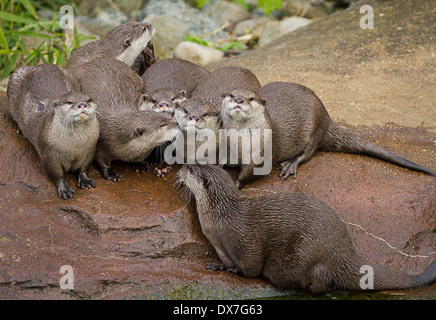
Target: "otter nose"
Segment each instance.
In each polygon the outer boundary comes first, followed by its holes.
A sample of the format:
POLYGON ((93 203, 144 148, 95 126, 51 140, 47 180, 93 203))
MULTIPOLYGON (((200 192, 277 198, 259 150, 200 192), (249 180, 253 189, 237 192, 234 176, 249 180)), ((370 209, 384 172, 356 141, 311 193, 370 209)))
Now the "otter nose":
POLYGON ((234 101, 239 104, 241 104, 245 101, 241 98, 235 98, 234 101))
POLYGON ((190 116, 189 119, 191 121, 198 122, 199 118, 195 116, 190 116))
POLYGON ((78 109, 86 109, 87 107, 88 106, 84 103, 80 103, 78 106, 78 109))

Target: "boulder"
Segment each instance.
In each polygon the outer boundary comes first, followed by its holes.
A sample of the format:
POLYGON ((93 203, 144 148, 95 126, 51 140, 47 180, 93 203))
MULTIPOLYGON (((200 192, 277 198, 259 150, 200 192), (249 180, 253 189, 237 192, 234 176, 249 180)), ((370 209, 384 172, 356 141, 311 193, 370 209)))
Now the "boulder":
POLYGON ((177 45, 174 51, 174 57, 190 61, 196 64, 203 66, 220 60, 224 57, 224 52, 220 50, 195 43, 194 42, 184 41, 177 45))

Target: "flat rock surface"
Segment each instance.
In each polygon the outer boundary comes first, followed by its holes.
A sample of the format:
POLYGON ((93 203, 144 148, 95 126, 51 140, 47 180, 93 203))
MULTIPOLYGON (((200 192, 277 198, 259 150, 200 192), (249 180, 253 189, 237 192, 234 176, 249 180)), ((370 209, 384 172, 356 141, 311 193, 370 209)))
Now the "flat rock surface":
MULTIPOLYGON (((97 188, 89 190, 76 189, 75 197, 68 200, 58 198, 53 185, 43 170, 34 148, 18 132, 8 114, 6 93, 0 94, 0 299, 167 299, 248 298, 285 296, 297 299, 387 299, 391 298, 436 299, 436 285, 417 290, 359 294, 333 293, 314 297, 297 291, 282 291, 262 279, 251 279, 221 271, 213 272, 205 270, 205 263, 218 260, 213 249, 202 234, 194 207, 181 201, 178 190, 173 188, 173 178, 179 167, 175 166, 167 178, 158 178, 150 172, 136 173, 131 164, 115 163, 114 169, 124 177, 119 183, 104 180, 94 166, 89 174, 97 183, 97 188), (75 275, 74 290, 62 290, 58 284, 62 276, 59 271, 63 265, 72 265, 75 275)), ((411 1, 380 2, 368 1, 375 9, 375 30, 359 29, 359 6, 314 23, 276 41, 271 45, 226 61, 220 65, 236 65, 252 69, 263 83, 279 80, 301 83, 313 89, 324 102, 333 119, 349 130, 414 162, 436 169, 435 112, 434 31, 434 24, 430 17, 435 7, 433 0, 416 5, 411 1)), ((276 171, 246 186, 242 192, 249 196, 292 190, 309 193, 324 201, 334 209, 346 224, 356 250, 370 261, 410 274, 421 272, 436 260, 436 179, 369 157, 349 154, 318 152, 310 161, 300 166, 298 176, 281 182, 276 171)), ((77 177, 69 173, 66 181, 75 187, 77 177)))

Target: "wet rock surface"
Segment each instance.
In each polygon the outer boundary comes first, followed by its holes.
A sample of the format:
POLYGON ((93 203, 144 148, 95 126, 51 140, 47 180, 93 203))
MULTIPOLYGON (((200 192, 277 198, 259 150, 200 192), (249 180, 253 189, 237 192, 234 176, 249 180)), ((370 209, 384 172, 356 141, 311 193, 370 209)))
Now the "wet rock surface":
MULTIPOLYGON (((51 182, 43 171, 34 149, 16 130, 6 110, 6 96, 2 93, 0 97, 0 134, 2 138, 0 167, 0 298, 106 299, 113 298, 163 299, 198 298, 252 298, 292 294, 296 297, 311 298, 298 292, 281 291, 262 279, 250 279, 225 272, 205 271, 205 262, 217 261, 217 255, 202 234, 193 206, 182 202, 177 191, 172 186, 172 179, 177 171, 177 165, 166 179, 158 178, 150 172, 138 174, 130 164, 116 163, 114 168, 123 175, 123 181, 116 183, 104 180, 93 166, 89 174, 97 183, 97 188, 89 190, 76 189, 75 197, 68 200, 59 199, 51 182), (75 274, 75 290, 60 290, 60 268, 64 265, 73 266, 75 274)), ((345 222, 357 251, 370 260, 407 273, 420 273, 435 259, 436 243, 436 179, 364 156, 319 152, 307 163, 300 166, 298 178, 280 182, 276 171, 246 186, 243 192, 249 196, 292 190, 310 193, 328 203, 345 222)), ((349 127, 350 130, 395 152, 432 168, 436 167, 436 150, 432 135, 423 128, 411 129, 392 124, 384 127, 349 127)), ((435 297, 430 288, 407 292, 408 297, 435 297)), ((76 179, 75 174, 68 174, 67 182, 74 186, 76 179)))
MULTIPOLYGON (((75 187, 75 197, 68 200, 58 199, 54 186, 43 170, 35 150, 18 132, 8 114, 6 93, 0 94, 0 299, 183 299, 281 297, 300 299, 436 299, 436 285, 422 289, 381 293, 331 293, 315 297, 298 291, 282 291, 262 279, 250 279, 222 271, 214 272, 205 270, 205 263, 218 260, 213 249, 202 234, 194 207, 183 202, 172 185, 178 166, 164 179, 156 177, 152 172, 136 173, 131 164, 115 163, 113 168, 124 177, 119 183, 104 180, 94 166, 89 174, 97 183, 96 189, 84 190, 75 187), (62 290, 58 283, 63 275, 58 271, 64 265, 73 266, 75 275, 75 290, 62 290)), ((235 65, 252 69, 263 84, 279 80, 296 82, 308 86, 318 94, 334 119, 349 130, 414 162, 436 169, 434 87, 436 74, 432 50, 435 40, 430 36, 432 5, 406 1, 391 2, 369 1, 376 13, 375 30, 363 32, 359 27, 359 6, 313 23, 291 36, 285 36, 268 46, 232 59, 224 60, 218 66, 235 65)), ((318 152, 310 161, 300 166, 297 178, 281 182, 276 171, 246 186, 242 191, 249 196, 292 190, 310 193, 330 205, 344 221, 357 252, 369 260, 406 273, 420 273, 436 259, 436 179, 375 159, 358 155, 318 152)), ((69 174, 66 180, 73 187, 76 183, 76 175, 69 174)))

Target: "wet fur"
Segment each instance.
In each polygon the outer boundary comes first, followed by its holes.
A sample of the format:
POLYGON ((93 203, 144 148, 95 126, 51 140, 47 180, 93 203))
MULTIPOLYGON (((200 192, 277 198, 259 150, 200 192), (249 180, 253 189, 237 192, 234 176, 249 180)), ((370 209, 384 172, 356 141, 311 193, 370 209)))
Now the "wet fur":
POLYGON ((111 170, 111 161, 120 160, 130 162, 142 162, 153 148, 175 137, 179 132, 176 121, 166 114, 149 111, 138 111, 138 99, 141 95, 142 82, 139 76, 125 64, 115 59, 101 59, 84 64, 75 74, 79 79, 82 91, 94 99, 97 105, 97 114, 100 124, 100 138, 97 146, 96 161, 104 177, 113 181, 119 181, 122 177, 111 170))
POLYGON ((345 226, 333 210, 324 203, 310 195, 302 193, 290 192, 252 198, 245 197, 235 186, 229 174, 218 166, 204 165, 184 165, 178 174, 180 184, 185 184, 184 198, 188 198, 190 193, 195 197, 199 221, 204 234, 214 247, 223 265, 213 264, 213 269, 228 270, 249 277, 263 276, 281 288, 300 288, 315 293, 337 290, 359 291, 361 278, 360 267, 364 265, 372 265, 374 272, 374 290, 401 289, 415 288, 428 285, 436 281, 436 262, 432 263, 422 274, 410 276, 394 272, 366 261, 357 256, 345 226))
POLYGON ((12 117, 17 123, 24 136, 28 139, 35 148, 47 173, 54 182, 59 196, 65 199, 73 196, 74 190, 64 181, 64 174, 71 171, 79 173, 78 186, 84 188, 95 187, 95 181, 87 177, 87 171, 94 158, 96 145, 99 134, 99 127, 95 111, 95 105, 88 96, 72 91, 79 91, 79 85, 68 71, 55 65, 46 64, 31 67, 27 66, 20 68, 11 74, 7 92, 9 101, 9 109, 12 117), (86 105, 85 116, 80 115, 81 111, 77 109, 79 104, 86 105))
POLYGON ((108 32, 106 36, 101 39, 93 41, 76 49, 66 63, 66 68, 72 70, 92 60, 102 58, 114 58, 125 63, 130 66, 132 66, 137 58, 145 48, 154 35, 155 31, 151 24, 134 22, 130 22, 118 26, 108 32))

